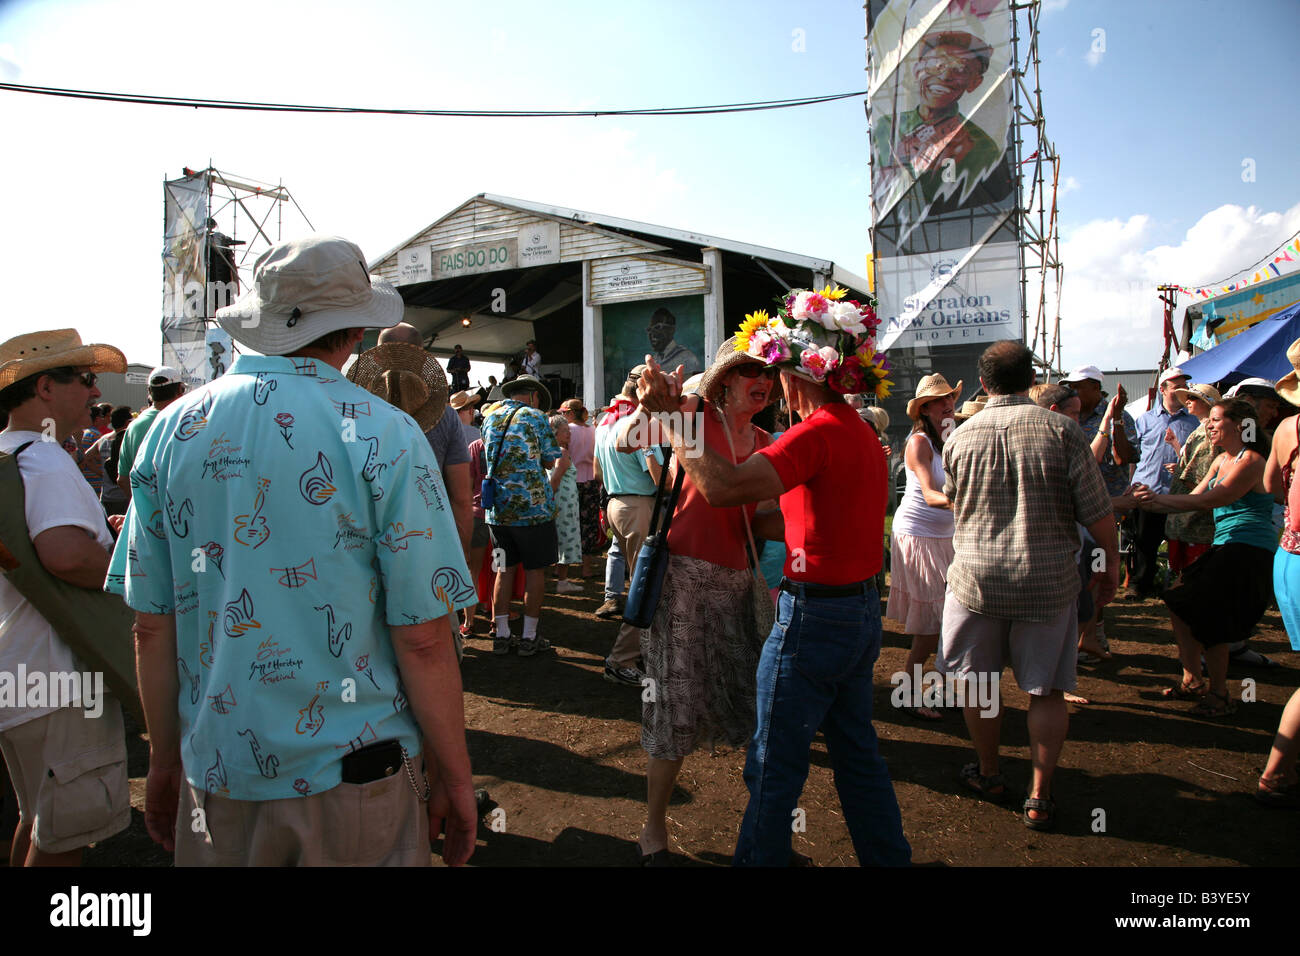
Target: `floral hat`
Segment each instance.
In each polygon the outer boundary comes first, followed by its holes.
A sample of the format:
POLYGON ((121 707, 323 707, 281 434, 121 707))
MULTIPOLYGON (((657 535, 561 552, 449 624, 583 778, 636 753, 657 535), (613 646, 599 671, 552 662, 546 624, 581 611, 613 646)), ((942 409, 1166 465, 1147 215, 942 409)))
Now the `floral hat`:
POLYGON ((841 394, 866 394, 887 398, 892 381, 888 378, 890 367, 884 353, 875 350, 875 334, 879 323, 873 304, 846 299, 847 289, 828 286, 820 291, 792 290, 783 299, 775 317, 762 310, 747 315, 735 339, 735 349, 771 365, 780 367, 841 394))

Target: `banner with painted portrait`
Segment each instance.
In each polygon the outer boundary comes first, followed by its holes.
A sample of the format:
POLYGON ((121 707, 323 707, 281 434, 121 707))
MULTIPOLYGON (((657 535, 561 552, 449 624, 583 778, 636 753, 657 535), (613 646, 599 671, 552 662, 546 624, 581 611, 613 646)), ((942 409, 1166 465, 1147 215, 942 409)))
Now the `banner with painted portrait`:
POLYGON ((620 392, 630 370, 644 361, 648 353, 665 368, 671 370, 683 365, 685 377, 701 372, 708 366, 704 358, 704 313, 702 296, 691 295, 629 302, 609 303, 602 306, 604 398, 609 399, 620 392))
POLYGON ((895 241, 901 244, 930 215, 1013 201, 1009 150, 1012 121, 1012 17, 1009 0, 872 0, 868 44, 869 83, 868 102, 872 149, 872 208, 876 224, 891 218, 899 229, 895 241))

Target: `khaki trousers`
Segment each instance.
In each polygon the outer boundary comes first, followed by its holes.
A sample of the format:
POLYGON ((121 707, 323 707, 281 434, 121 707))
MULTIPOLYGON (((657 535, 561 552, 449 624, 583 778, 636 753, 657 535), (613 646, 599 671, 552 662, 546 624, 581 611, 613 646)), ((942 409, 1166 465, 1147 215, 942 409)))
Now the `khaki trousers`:
MULTIPOLYGON (((648 531, 655 498, 653 495, 619 495, 610 497, 607 511, 608 519, 628 566, 629 576, 634 573, 635 562, 648 531)), ((617 667, 633 667, 640 653, 640 643, 643 630, 623 622, 608 659, 617 667)))
MULTIPOLYGON (((417 797, 403 766, 392 776, 364 784, 341 783, 328 791, 299 798, 264 801, 237 801, 182 783, 175 846, 176 866, 430 866, 431 861, 426 804, 417 797)), ((418 756, 411 763, 417 779, 423 787, 423 763, 418 756)))

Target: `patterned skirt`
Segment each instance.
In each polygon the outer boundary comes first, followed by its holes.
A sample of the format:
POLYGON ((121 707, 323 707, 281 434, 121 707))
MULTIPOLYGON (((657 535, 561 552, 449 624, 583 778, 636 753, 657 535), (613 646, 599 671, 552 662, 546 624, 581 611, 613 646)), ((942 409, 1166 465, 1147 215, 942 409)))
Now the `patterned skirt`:
POLYGON ((601 482, 594 478, 590 481, 578 483, 579 503, 579 518, 581 533, 581 548, 584 555, 595 555, 604 550, 608 543, 600 527, 599 518, 601 491, 601 482))
POLYGON ((642 746, 652 758, 678 760, 697 749, 721 746, 740 748, 753 736, 756 718, 756 668, 766 634, 759 634, 752 610, 751 572, 721 567, 709 562, 680 555, 670 555, 661 599, 651 626, 643 635, 641 651, 646 675, 654 681, 652 699, 643 703, 642 746))

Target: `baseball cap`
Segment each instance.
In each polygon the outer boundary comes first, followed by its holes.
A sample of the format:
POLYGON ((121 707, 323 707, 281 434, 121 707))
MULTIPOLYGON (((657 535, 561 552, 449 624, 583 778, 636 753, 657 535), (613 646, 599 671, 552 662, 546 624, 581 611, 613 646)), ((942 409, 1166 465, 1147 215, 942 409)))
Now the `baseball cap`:
POLYGON ((1165 370, 1158 378, 1158 386, 1162 385, 1167 381, 1174 378, 1191 378, 1179 366, 1174 366, 1165 370))
POLYGON ((1063 383, 1078 383, 1090 379, 1102 384, 1104 376, 1102 372, 1094 365, 1087 365, 1075 369, 1067 376, 1060 381, 1063 383))
POLYGON ((153 369, 148 378, 148 384, 151 388, 183 383, 183 379, 178 371, 172 367, 168 366, 160 366, 153 369))
POLYGON ((1251 387, 1270 390, 1275 390, 1275 383, 1266 379, 1259 377, 1251 377, 1244 379, 1228 390, 1225 397, 1237 397, 1244 388, 1251 387))

